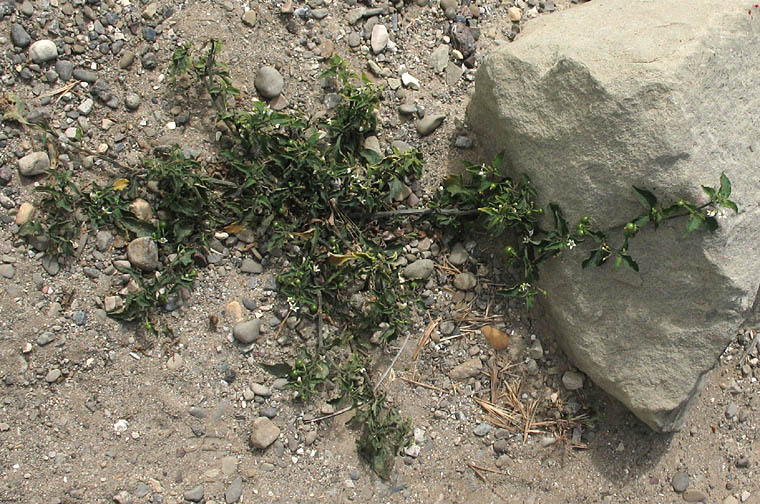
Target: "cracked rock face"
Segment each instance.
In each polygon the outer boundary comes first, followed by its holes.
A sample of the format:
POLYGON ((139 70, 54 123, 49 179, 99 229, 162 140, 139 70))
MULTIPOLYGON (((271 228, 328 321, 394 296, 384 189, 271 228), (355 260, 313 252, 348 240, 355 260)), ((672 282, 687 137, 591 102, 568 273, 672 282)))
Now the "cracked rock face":
POLYGON ((641 231, 631 242, 629 251, 641 267, 640 273, 607 267, 582 269, 580 264, 592 247, 587 243, 542 266, 541 284, 550 294, 544 304, 547 320, 574 364, 656 431, 677 431, 706 374, 735 335, 736 329, 751 315, 760 282, 760 270, 753 247, 760 233, 760 211, 756 204, 760 183, 755 175, 758 166, 757 115, 760 97, 748 91, 760 87, 752 50, 760 41, 760 32, 751 26, 743 1, 731 0, 719 8, 705 0, 694 1, 689 12, 669 6, 666 0, 638 3, 600 0, 532 22, 514 44, 505 45, 487 57, 477 75, 475 92, 467 117, 490 158, 504 150, 506 170, 512 175, 527 174, 536 185, 541 206, 557 202, 571 226, 586 214, 609 236, 618 236, 624 224, 643 212, 630 186, 648 189, 666 206, 680 199, 707 201, 699 185, 717 186, 722 171, 731 179, 740 214, 727 213, 714 235, 703 230, 684 236, 686 219, 678 219, 641 231))

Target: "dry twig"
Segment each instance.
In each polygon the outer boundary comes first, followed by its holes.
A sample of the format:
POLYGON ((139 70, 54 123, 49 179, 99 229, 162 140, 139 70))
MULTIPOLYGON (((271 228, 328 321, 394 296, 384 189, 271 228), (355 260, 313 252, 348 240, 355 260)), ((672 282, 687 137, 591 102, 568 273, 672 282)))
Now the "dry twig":
POLYGON ((760 341, 760 331, 755 335, 753 330, 749 330, 750 335, 754 335, 753 339, 749 345, 745 350, 742 357, 739 361, 739 366, 743 365, 747 358, 760 341))
POLYGON ((445 390, 432 385, 417 381, 402 376, 401 379, 406 382, 410 383, 414 385, 429 389, 440 393, 451 394, 451 392, 445 390))
POLYGON ((412 360, 415 361, 417 360, 422 349, 429 341, 431 335, 437 326, 441 319, 439 318, 429 322, 422 336, 418 342, 417 346, 414 353, 413 352, 412 360))

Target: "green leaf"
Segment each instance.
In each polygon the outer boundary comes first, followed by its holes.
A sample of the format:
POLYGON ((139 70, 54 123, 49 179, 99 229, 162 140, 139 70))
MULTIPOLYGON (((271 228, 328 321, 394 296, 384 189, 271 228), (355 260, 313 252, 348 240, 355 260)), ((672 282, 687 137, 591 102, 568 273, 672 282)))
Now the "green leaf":
POLYGON ((141 237, 149 236, 156 231, 153 225, 148 222, 132 218, 126 217, 120 222, 123 228, 135 234, 136 236, 141 237))
POLYGON ((650 192, 646 190, 633 186, 633 188, 640 203, 646 210, 649 210, 657 205, 657 200, 655 196, 650 192))
POLYGON ((599 231, 593 231, 589 230, 587 234, 593 238, 595 242, 600 244, 605 242, 607 239, 606 235, 603 232, 599 231))
POLYGON ((708 231, 712 232, 716 231, 719 227, 718 223, 715 217, 710 216, 706 216, 704 221, 707 229, 708 231))
POLYGON ((623 257, 622 255, 618 254, 616 257, 615 263, 613 269, 617 269, 622 265, 623 257))
POLYGON ((526 308, 529 312, 533 308, 535 304, 535 300, 533 295, 529 295, 525 297, 526 307, 526 308))
POLYGON ((635 260, 629 255, 624 255, 620 256, 630 268, 636 272, 639 272, 639 266, 635 260))
POLYGON ((560 207, 554 203, 550 203, 550 209, 553 215, 555 228, 560 235, 564 236, 568 234, 568 228, 567 223, 562 214, 560 207))
POLYGON ((177 243, 183 243, 186 238, 192 235, 194 229, 192 223, 182 222, 177 222, 174 226, 175 239, 177 243))
POLYGON ((718 192, 718 196, 722 199, 728 198, 731 194, 732 189, 730 179, 722 172, 720 179, 720 188, 718 192))
POLYGON ((29 220, 20 226, 17 232, 18 236, 25 237, 37 235, 41 230, 41 226, 35 221, 29 220))
POLYGON ((596 249, 598 250, 593 251, 587 259, 582 262, 582 268, 586 268, 593 265, 598 267, 603 261, 603 251, 600 249, 596 249))
POLYGON ((387 200, 391 201, 395 199, 398 194, 400 194, 403 189, 404 185, 399 179, 394 177, 391 181, 388 195, 387 200))
POLYGON ((717 196, 717 193, 715 189, 711 187, 702 185, 703 186, 701 186, 704 192, 709 196, 711 201, 713 201, 717 199, 716 194, 717 196))
POLYGON ((736 213, 738 213, 738 207, 735 202, 734 202, 730 200, 726 199, 721 202, 721 206, 732 209, 736 213))
POLYGON ((318 362, 315 367, 314 375, 316 379, 323 380, 329 375, 329 366, 324 362, 318 362))
POLYGON ((288 377, 292 370, 292 368, 289 364, 282 362, 284 363, 273 364, 269 364, 259 363, 259 367, 270 374, 279 378, 288 377))
POLYGON ((640 216, 636 218, 633 222, 633 224, 639 227, 640 227, 646 224, 650 221, 650 216, 647 214, 641 214, 640 216))
POLYGON ((689 218, 686 227, 686 231, 684 235, 687 235, 693 231, 697 230, 701 226, 703 222, 703 218, 700 218, 699 214, 692 214, 689 218))
POLYGON ((674 216, 678 214, 682 207, 676 204, 674 204, 669 207, 662 209, 661 213, 662 213, 663 218, 669 218, 674 216))
POLYGON ((461 176, 455 175, 450 175, 443 181, 443 185, 448 193, 452 196, 456 196, 460 194, 467 194, 468 190, 463 186, 461 176))
POLYGON ((377 152, 373 150, 369 149, 363 149, 360 153, 361 157, 362 157, 366 160, 368 164, 374 165, 378 164, 382 161, 383 157, 377 152))
POLYGON ((504 151, 502 151, 495 157, 492 163, 493 168, 494 167, 495 172, 501 173, 502 165, 503 165, 504 151))

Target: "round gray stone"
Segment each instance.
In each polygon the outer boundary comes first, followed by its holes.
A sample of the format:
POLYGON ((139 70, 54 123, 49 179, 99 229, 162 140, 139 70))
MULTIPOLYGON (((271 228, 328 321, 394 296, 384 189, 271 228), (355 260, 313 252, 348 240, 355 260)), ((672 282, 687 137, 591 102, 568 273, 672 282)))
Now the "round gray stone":
POLYGON ((462 244, 458 242, 452 248, 452 250, 449 256, 449 260, 453 265, 458 266, 463 264, 468 260, 469 255, 465 248, 462 244))
POLYGON ((125 101, 125 105, 127 109, 133 111, 138 109, 141 103, 141 99, 139 95, 131 92, 126 94, 125 101))
POLYGON ((103 252, 107 251, 113 243, 114 239, 113 235, 107 231, 101 230, 96 233, 96 247, 98 251, 103 252))
POLYGON ((730 403, 727 408, 726 407, 725 414, 726 418, 731 419, 735 417, 737 415, 738 411, 738 405, 735 403, 730 403))
POLYGON ((689 484, 689 477, 687 473, 682 472, 678 472, 672 477, 671 484, 675 492, 680 493, 684 492, 688 488, 689 484))
POLYGON ((434 269, 434 262, 429 259, 420 259, 406 266, 401 273, 408 279, 426 279, 431 275, 434 269))
POLYGON ((66 81, 70 80, 73 74, 74 66, 70 61, 64 60, 57 60, 55 66, 55 70, 61 80, 66 81))
POLYGON ((245 273, 249 273, 258 274, 263 272, 263 268, 259 263, 249 258, 243 260, 241 267, 241 271, 245 273))
POLYGON ((158 250, 157 245, 153 240, 148 237, 142 237, 131 241, 127 247, 127 257, 131 264, 143 271, 153 271, 159 268, 158 250))
POLYGON ((257 72, 254 81, 254 86, 264 98, 269 99, 279 96, 283 89, 284 85, 284 81, 282 76, 278 70, 271 66, 262 66, 257 72))
POLYGON ((444 121, 446 115, 440 114, 430 114, 417 121, 416 126, 417 131, 420 136, 425 136, 429 135, 435 131, 444 121))
POLYGON ((199 502, 203 500, 205 492, 203 485, 198 485, 192 489, 187 491, 183 495, 184 499, 191 502, 199 502))
POLYGON ((249 344, 254 342, 258 339, 260 334, 261 320, 257 319, 246 321, 237 323, 233 328, 233 337, 242 344, 249 344))
POLYGON ((54 42, 50 40, 44 39, 32 44, 29 49, 29 54, 33 62, 38 63, 42 63, 56 59, 58 55, 57 48, 54 42))
POLYGON ((685 502, 693 503, 702 502, 706 501, 707 497, 704 493, 698 490, 690 489, 685 491, 682 495, 685 502))
POLYGON ((3 278, 12 279, 15 274, 15 269, 13 265, 9 264, 4 264, 0 265, 0 276, 5 277, 3 278))
POLYGON ((563 384, 567 390, 571 391, 580 389, 583 387, 584 379, 584 375, 580 373, 572 371, 566 371, 562 377, 563 384))
POLYGON ((55 336, 53 333, 49 332, 46 331, 41 334, 40 335, 37 339, 37 341, 36 341, 39 346, 43 346, 47 345, 51 343, 55 340, 55 336))
POLYGON ((242 22, 245 24, 250 27, 254 27, 256 23, 257 19, 257 16, 255 11, 254 10, 250 10, 242 15, 242 22))
POLYGON ((479 437, 483 437, 487 435, 492 429, 491 425, 487 423, 479 423, 473 430, 474 435, 479 437))
POLYGON ((45 381, 49 383, 53 383, 57 381, 62 375, 62 373, 59 368, 54 368, 49 371, 45 377, 45 381))
POLYGON ((465 291, 470 290, 476 286, 477 280, 474 274, 468 272, 464 272, 456 275, 454 278, 453 284, 457 289, 465 291))

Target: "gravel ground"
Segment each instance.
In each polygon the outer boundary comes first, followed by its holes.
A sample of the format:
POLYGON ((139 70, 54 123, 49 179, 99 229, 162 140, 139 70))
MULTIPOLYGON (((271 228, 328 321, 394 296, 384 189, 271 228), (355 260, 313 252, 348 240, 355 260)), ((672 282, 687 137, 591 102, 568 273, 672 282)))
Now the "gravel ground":
MULTIPOLYGON (((536 310, 529 315, 493 293, 505 277, 497 254, 481 239, 453 245, 432 234, 409 243, 403 260, 433 259, 435 266, 421 295, 429 310, 413 315, 408 342, 384 384, 392 401, 413 421, 415 444, 399 456, 391 481, 380 480, 358 457, 346 414, 315 422, 334 408, 321 400, 305 405, 293 402, 293 393, 256 365, 294 357, 296 343, 312 330, 307 321, 290 320, 277 332, 287 307, 276 295, 277 258, 255 254, 220 233, 216 261, 200 273, 195 291, 180 308, 164 315, 177 339, 150 340, 108 318, 105 310, 124 285, 117 261, 131 260, 118 238, 103 232, 82 241, 72 262, 61 265, 34 251, 14 234, 45 163, 37 145, 16 125, 6 122, 0 132, 0 429, 0 502, 75 502, 342 502, 479 503, 502 502, 549 503, 687 502, 760 503, 757 374, 757 350, 739 363, 753 335, 741 330, 710 376, 681 433, 656 435, 576 372, 556 347, 536 310), (245 352, 236 344, 232 329, 240 320, 260 320, 255 343, 245 352), (507 349, 497 353, 482 336, 482 326, 492 326, 509 337, 507 349), (524 418, 534 403, 536 415, 526 434, 524 418), (487 411, 475 399, 490 401, 502 409, 487 411), (416 352, 428 329, 429 341, 416 352)), ((215 127, 210 102, 200 94, 170 88, 165 72, 172 52, 183 42, 218 37, 226 43, 221 59, 231 62, 233 78, 243 92, 237 105, 266 97, 273 108, 319 114, 330 108, 333 99, 317 78, 333 51, 384 87, 376 149, 409 144, 423 151, 427 171, 413 196, 424 198, 445 173, 477 158, 477 139, 469 137, 462 119, 479 59, 500 44, 508 44, 532 18, 583 6, 564 1, 456 1, 399 5, 316 0, 296 2, 85 0, 0 1, 1 90, 26 99, 31 117, 45 118, 60 135, 72 137, 80 127, 84 145, 131 166, 154 147, 176 143, 201 160, 214 159, 215 127)), ((94 157, 63 152, 57 160, 83 180, 110 180, 114 167, 94 157)), ((375 354, 373 373, 383 374, 407 335, 375 354)))

